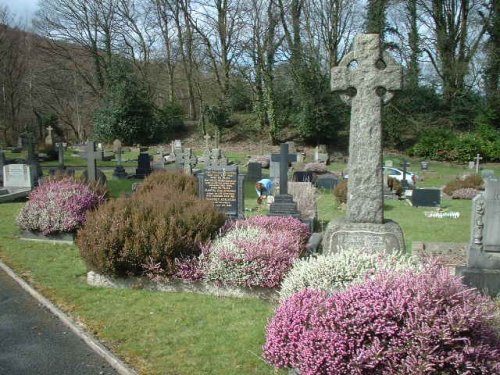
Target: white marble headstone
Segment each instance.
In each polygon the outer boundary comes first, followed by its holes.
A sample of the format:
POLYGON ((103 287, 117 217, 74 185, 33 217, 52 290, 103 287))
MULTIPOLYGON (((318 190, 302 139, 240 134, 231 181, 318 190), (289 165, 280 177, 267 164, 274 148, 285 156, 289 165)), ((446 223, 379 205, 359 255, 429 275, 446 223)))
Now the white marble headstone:
POLYGON ((8 164, 3 167, 4 184, 4 188, 24 188, 31 189, 34 185, 33 177, 32 175, 30 166, 26 164, 8 164))

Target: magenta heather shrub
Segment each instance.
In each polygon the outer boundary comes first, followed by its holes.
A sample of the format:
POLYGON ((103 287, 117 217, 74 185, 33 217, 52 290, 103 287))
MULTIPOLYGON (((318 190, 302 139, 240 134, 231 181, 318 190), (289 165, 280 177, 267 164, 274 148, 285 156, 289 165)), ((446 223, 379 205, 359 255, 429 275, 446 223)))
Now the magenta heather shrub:
POLYGON ((39 231, 46 235, 61 232, 72 232, 82 226, 86 219, 86 215, 88 211, 93 209, 105 201, 105 192, 100 193, 93 189, 88 185, 69 177, 57 180, 47 180, 43 182, 34 190, 29 194, 29 199, 21 211, 17 218, 18 225, 23 229, 28 230, 39 231))
POLYGON ((275 367, 299 369, 302 375, 313 374, 400 374, 471 374, 483 375, 500 373, 500 340, 494 326, 494 304, 474 290, 465 288, 458 277, 450 275, 448 271, 434 266, 421 273, 411 271, 398 275, 385 273, 345 291, 330 296, 324 291, 307 289, 296 294, 283 302, 268 325, 264 354, 265 359, 275 367))
POLYGON ((453 190, 452 197, 454 199, 472 199, 477 195, 481 192, 480 191, 476 189, 472 188, 461 188, 454 191, 453 190))
POLYGON ((221 236, 215 240, 201 258, 203 266, 204 279, 227 285, 235 285, 252 287, 256 286, 270 288, 278 286, 281 282, 285 273, 289 270, 294 260, 300 256, 305 249, 305 245, 310 234, 308 227, 297 219, 289 217, 277 217, 257 216, 246 220, 241 220, 230 223, 224 230, 221 236))

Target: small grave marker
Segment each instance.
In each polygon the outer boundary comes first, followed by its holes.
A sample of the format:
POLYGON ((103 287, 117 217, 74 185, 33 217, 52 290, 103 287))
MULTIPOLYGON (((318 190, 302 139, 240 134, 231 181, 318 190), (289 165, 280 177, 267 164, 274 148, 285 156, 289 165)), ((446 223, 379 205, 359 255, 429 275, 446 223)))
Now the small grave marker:
POLYGON ((475 168, 476 174, 479 174, 479 166, 480 160, 484 159, 479 155, 481 154, 477 154, 476 158, 475 159, 475 168))

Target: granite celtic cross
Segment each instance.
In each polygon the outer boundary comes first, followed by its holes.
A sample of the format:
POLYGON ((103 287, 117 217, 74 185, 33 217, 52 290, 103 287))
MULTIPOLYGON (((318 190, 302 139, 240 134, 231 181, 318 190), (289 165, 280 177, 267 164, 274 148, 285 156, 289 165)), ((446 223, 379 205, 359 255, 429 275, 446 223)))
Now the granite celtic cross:
POLYGON ((350 98, 351 112, 349 146, 347 221, 354 223, 384 223, 383 209, 382 139, 382 125, 381 121, 382 105, 392 98, 392 91, 401 89, 402 70, 388 54, 383 53, 380 46, 380 40, 378 34, 363 34, 356 37, 353 50, 343 58, 338 67, 331 68, 331 90, 340 92, 350 98))

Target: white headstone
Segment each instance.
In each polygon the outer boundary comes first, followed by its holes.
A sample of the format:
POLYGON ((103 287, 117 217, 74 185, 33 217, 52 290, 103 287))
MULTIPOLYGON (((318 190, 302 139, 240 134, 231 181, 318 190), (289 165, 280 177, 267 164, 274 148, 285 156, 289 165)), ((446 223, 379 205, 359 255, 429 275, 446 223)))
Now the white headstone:
POLYGON ((34 180, 32 175, 30 166, 26 164, 8 164, 3 167, 4 184, 4 188, 22 188, 31 189, 34 185, 34 180))

